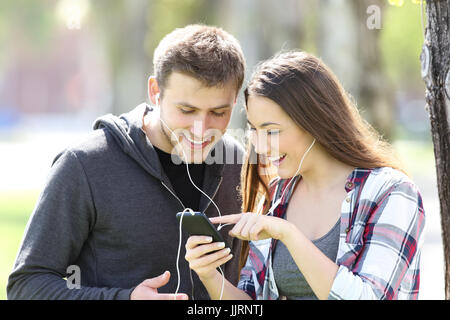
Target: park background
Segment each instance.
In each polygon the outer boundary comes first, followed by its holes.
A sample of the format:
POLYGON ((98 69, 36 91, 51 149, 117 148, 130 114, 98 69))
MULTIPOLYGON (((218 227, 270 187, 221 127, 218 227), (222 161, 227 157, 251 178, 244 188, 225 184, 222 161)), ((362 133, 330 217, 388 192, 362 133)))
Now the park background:
MULTIPOLYGON (((246 77, 247 82, 256 63, 271 56, 281 49, 301 49, 321 57, 332 69, 355 100, 363 116, 392 143, 422 193, 426 215, 426 224, 421 263, 421 291, 418 299, 444 299, 444 263, 434 157, 428 113, 425 107, 425 86, 421 78, 419 58, 423 42, 423 28, 425 15, 418 0, 126 0, 1 0, 0 5, 0 299, 6 299, 6 285, 28 220, 49 171, 52 160, 61 150, 79 140, 88 133, 94 120, 105 113, 121 114, 148 100, 146 90, 148 76, 152 74, 152 58, 154 49, 162 37, 174 29, 192 23, 216 24, 231 33, 241 42, 248 66, 246 77)), ((241 93, 229 128, 243 128, 246 122, 241 93)))

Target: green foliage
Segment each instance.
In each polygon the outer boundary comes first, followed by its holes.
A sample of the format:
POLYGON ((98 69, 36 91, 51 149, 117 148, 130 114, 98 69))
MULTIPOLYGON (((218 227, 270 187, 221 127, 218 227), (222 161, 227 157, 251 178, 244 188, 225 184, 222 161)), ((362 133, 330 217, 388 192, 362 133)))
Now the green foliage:
POLYGON ((419 58, 423 42, 423 38, 421 22, 421 11, 420 6, 409 1, 405 1, 402 6, 386 6, 382 15, 382 28, 380 36, 380 40, 382 56, 382 60, 385 69, 390 79, 391 80, 403 87, 411 86, 416 87, 423 84, 420 74, 420 62, 419 58))
POLYGON ((38 191, 2 191, 0 194, 0 300, 6 299, 6 288, 8 276, 12 270, 15 258, 19 248, 28 219, 35 205, 35 203, 38 197, 38 191))
POLYGON ((23 49, 28 50, 32 49, 36 53, 46 53, 55 31, 55 25, 56 21, 54 11, 54 3, 48 1, 26 0, 1 0, 0 4, 0 56, 9 48, 5 48, 3 44, 15 42, 23 45, 23 49))
POLYGON ((214 24, 215 19, 214 15, 216 11, 210 10, 215 5, 215 1, 197 0, 186 0, 182 1, 172 0, 154 0, 149 8, 148 17, 148 30, 145 41, 145 47, 149 57, 153 57, 153 52, 162 38, 176 28, 184 27, 189 24, 195 23, 214 24))

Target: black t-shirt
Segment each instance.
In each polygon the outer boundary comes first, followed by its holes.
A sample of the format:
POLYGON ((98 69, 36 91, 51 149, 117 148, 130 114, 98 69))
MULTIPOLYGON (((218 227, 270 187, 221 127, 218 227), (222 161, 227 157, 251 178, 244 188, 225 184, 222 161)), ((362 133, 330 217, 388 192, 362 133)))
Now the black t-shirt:
MULTIPOLYGON (((170 180, 176 194, 180 199, 186 208, 190 208, 195 211, 199 211, 199 204, 201 193, 192 184, 189 179, 185 162, 176 165, 171 158, 171 154, 163 151, 156 147, 154 147, 158 155, 164 171, 170 180)), ((200 164, 188 164, 190 175, 194 183, 202 190, 205 163, 200 164)))

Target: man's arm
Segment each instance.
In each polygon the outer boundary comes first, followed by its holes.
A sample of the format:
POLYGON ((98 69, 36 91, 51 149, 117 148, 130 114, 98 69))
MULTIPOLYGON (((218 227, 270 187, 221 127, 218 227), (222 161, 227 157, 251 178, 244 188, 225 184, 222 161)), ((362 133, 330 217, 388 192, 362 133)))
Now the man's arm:
POLYGON ((13 270, 8 279, 7 292, 8 299, 129 299, 132 289, 83 287, 79 289, 69 289, 65 280, 67 267, 75 262, 95 222, 95 210, 89 184, 82 165, 72 151, 65 151, 54 163, 47 179, 46 185, 28 222, 25 232, 13 270))

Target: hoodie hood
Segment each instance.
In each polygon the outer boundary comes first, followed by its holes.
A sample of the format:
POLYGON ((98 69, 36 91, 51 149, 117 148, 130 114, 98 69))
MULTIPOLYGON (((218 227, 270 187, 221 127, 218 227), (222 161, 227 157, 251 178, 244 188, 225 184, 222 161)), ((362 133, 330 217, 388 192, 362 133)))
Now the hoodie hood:
POLYGON ((118 145, 122 148, 123 152, 131 157, 149 173, 162 181, 162 170, 157 153, 156 152, 142 129, 144 115, 153 109, 144 102, 129 112, 116 116, 112 114, 107 114, 96 119, 93 124, 93 130, 104 129, 113 136, 118 145))

